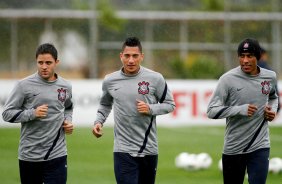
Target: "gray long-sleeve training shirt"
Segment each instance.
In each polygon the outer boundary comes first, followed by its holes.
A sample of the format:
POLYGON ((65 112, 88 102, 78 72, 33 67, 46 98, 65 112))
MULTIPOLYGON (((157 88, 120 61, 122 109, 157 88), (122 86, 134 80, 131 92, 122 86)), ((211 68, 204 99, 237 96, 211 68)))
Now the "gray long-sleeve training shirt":
POLYGON ((4 120, 11 123, 21 123, 21 131, 18 155, 19 160, 32 161, 40 161, 49 160, 67 155, 65 136, 62 126, 64 120, 72 121, 72 113, 73 109, 72 96, 72 85, 64 79, 58 76, 55 81, 49 82, 40 77, 37 72, 36 73, 26 78, 18 81, 8 98, 4 106, 4 110, 2 114, 4 120), (35 118, 35 108, 44 104, 48 104, 48 113, 46 117, 42 118, 35 118))
POLYGON ((276 82, 276 73, 272 71, 261 68, 259 68, 260 72, 257 76, 252 76, 248 75, 241 70, 240 65, 226 73, 219 79, 218 84, 212 96, 208 106, 207 113, 208 117, 214 119, 219 119, 226 118, 226 128, 225 132, 223 153, 228 155, 241 154, 253 137, 262 122, 264 122, 259 134, 246 153, 254 151, 261 148, 269 148, 270 146, 268 123, 264 121, 264 110, 266 105, 270 105, 273 111, 276 111, 278 106, 278 96, 275 89, 276 82), (257 105, 258 109, 252 117, 248 117, 247 112, 249 104, 257 105))
POLYGON ((129 153, 134 156, 154 155, 158 154, 158 149, 156 125, 156 116, 159 115, 166 114, 173 111, 175 107, 175 105, 172 94, 167 85, 162 75, 158 73, 143 67, 142 66, 136 75, 127 75, 120 70, 106 76, 103 82, 102 88, 103 92, 100 102, 95 123, 101 123, 103 124, 110 113, 113 105, 114 115, 114 152, 122 152, 129 153), (149 104, 150 108, 150 115, 146 115, 142 114, 137 111, 137 104, 136 100, 141 100, 149 104))

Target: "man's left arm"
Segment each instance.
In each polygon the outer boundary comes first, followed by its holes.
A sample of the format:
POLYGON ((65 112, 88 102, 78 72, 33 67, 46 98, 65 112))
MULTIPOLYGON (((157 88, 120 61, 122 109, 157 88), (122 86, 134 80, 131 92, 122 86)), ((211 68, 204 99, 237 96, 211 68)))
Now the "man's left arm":
POLYGON ((72 93, 72 88, 69 88, 69 93, 68 97, 65 102, 64 107, 65 105, 64 115, 64 119, 68 121, 68 122, 72 122, 73 108, 72 93))
POLYGON ((162 75, 161 75, 157 84, 158 84, 158 86, 156 92, 157 100, 158 98, 158 103, 154 104, 149 104, 150 110, 151 115, 158 115, 167 114, 171 112, 176 108, 172 93, 169 88, 165 80, 162 75))
POLYGON ((279 100, 279 96, 278 92, 276 88, 277 84, 277 80, 275 78, 272 84, 273 88, 272 86, 270 93, 269 94, 268 106, 272 109, 270 110, 277 112, 278 106, 279 105, 281 104, 278 104, 279 100))
POLYGON ((72 88, 70 87, 69 93, 69 97, 67 98, 65 102, 64 119, 63 127, 66 134, 72 134, 74 127, 72 121, 73 108, 72 93, 72 88))

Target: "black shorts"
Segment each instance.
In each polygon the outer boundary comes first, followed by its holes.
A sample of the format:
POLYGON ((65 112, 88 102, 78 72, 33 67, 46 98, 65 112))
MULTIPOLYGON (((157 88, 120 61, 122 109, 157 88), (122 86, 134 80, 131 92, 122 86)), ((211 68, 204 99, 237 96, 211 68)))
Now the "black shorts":
POLYGON ((134 157, 127 153, 114 152, 114 168, 117 184, 154 184, 157 170, 158 155, 147 155, 143 157, 134 157))
POLYGON ((56 158, 51 160, 38 162, 34 162, 19 160, 20 176, 21 180, 21 184, 43 184, 41 183, 48 184, 66 184, 67 178, 67 156, 63 156, 63 157, 56 158))
POLYGON ((224 154, 222 155, 223 171, 224 184, 243 184, 244 179, 245 177, 245 173, 249 174, 248 175, 248 180, 249 184, 265 184, 266 182, 268 172, 269 158, 270 149, 268 148, 263 148, 250 153, 234 155, 226 155, 224 154))

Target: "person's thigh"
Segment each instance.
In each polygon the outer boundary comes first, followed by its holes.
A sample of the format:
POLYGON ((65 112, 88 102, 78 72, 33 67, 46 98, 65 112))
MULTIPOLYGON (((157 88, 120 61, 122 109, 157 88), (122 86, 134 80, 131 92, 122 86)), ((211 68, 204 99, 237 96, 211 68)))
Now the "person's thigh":
POLYGON ((247 168, 248 178, 249 184, 265 184, 266 182, 268 172, 269 162, 269 154, 270 150, 267 148, 265 149, 260 149, 249 154, 248 155, 247 164, 247 168))
POLYGON ((138 184, 139 167, 137 162, 136 158, 127 153, 114 152, 114 168, 115 176, 117 184, 138 184))
POLYGON ((148 155, 144 157, 142 157, 141 156, 140 161, 139 163, 140 167, 139 172, 139 184, 154 184, 155 182, 156 175, 157 171, 158 157, 158 155, 148 155))
POLYGON ((32 162, 20 160, 19 161, 20 176, 21 184, 42 184, 43 182, 43 173, 42 171, 43 167, 43 163, 41 162, 32 162))
POLYGON ((227 155, 223 154, 222 157, 223 172, 223 176, 224 184, 243 184, 245 175, 246 165, 245 155, 227 155))
POLYGON ((45 161, 44 166, 44 177, 43 175, 44 184, 66 184, 67 180, 67 156, 62 156, 64 157, 61 157, 47 161, 45 161))

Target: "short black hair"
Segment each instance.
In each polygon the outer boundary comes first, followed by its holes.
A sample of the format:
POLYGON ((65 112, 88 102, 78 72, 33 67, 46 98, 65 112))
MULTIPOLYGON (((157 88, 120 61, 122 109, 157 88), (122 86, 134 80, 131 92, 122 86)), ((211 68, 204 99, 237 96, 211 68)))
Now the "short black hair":
POLYGON ((124 42, 122 48, 122 52, 126 46, 131 47, 138 47, 141 53, 142 53, 142 46, 140 40, 136 37, 128 37, 124 42))
POLYGON ((48 54, 52 55, 52 57, 56 60, 57 60, 58 54, 57 50, 53 44, 49 43, 46 43, 39 45, 36 51, 36 57, 37 59, 38 55, 44 54, 48 54))

